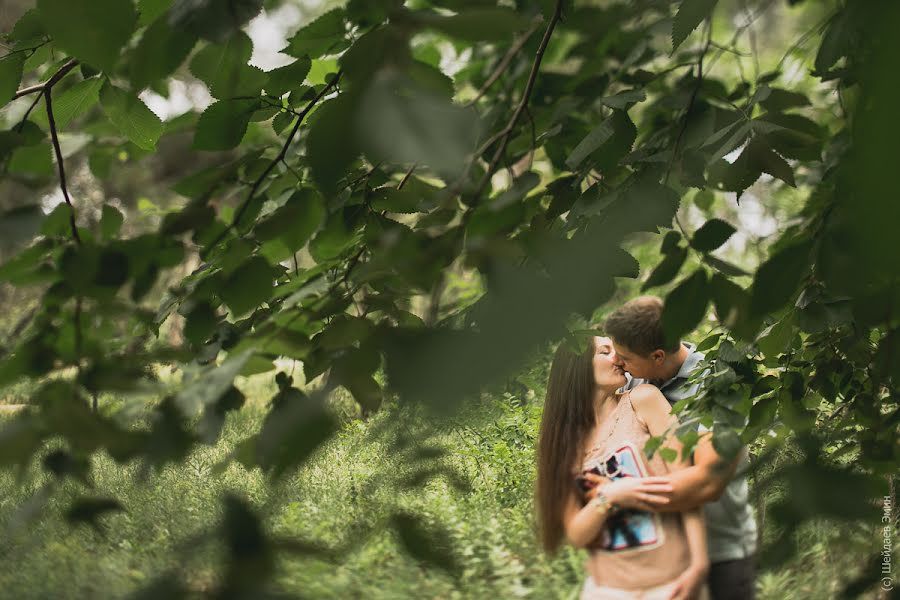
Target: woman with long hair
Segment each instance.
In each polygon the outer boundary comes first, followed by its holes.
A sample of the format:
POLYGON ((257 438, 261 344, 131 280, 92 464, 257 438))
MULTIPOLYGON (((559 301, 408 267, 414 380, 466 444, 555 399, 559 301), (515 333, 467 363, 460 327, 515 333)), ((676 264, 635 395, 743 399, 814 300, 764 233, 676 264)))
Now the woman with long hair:
POLYGON ((669 502, 665 494, 673 489, 665 477, 672 469, 686 467, 679 440, 673 434, 678 422, 661 392, 653 385, 641 385, 628 392, 618 392, 626 384, 625 372, 614 364, 614 349, 609 338, 593 337, 584 352, 575 352, 564 343, 557 349, 551 369, 541 426, 538 453, 537 503, 543 547, 554 553, 565 539, 575 547, 589 549, 588 572, 581 594, 582 600, 699 600, 709 597, 704 581, 709 568, 704 521, 700 509, 683 513, 655 513, 652 507, 669 502), (661 448, 675 451, 676 460, 668 464, 657 450, 649 460, 644 451, 649 438, 665 435, 661 448))

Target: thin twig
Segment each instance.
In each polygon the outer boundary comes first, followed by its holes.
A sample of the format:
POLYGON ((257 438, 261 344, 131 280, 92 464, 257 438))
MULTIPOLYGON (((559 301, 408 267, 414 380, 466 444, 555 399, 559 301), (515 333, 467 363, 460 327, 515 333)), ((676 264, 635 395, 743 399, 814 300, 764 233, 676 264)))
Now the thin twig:
POLYGON ((465 106, 470 107, 476 104, 508 68, 512 60, 525 44, 541 23, 541 19, 535 19, 530 28, 515 41, 501 60, 497 67, 488 79, 479 90, 474 98, 468 102, 465 106))
POLYGON ((377 161, 370 169, 361 175, 355 178, 344 186, 348 188, 354 188, 356 184, 363 180, 368 180, 371 176, 380 166, 382 164, 381 161, 377 161))
POLYGON ((706 44, 698 59, 696 83, 692 91, 675 143, 666 171, 663 181, 663 185, 667 184, 672 168, 677 157, 680 146, 687 127, 690 115, 703 82, 703 65, 704 59, 710 48, 712 39, 712 22, 710 19, 708 23, 706 44))
POLYGON ((16 127, 17 132, 21 132, 24 127, 24 125, 31 113, 44 95, 40 94, 34 97, 36 98, 29 107, 24 114, 22 118, 16 127))
POLYGON ((788 56, 801 47, 814 35, 824 28, 835 16, 835 12, 819 22, 799 37, 795 43, 790 46, 779 61, 774 71, 781 71, 781 69, 788 56))
MULTIPOLYGON (((748 21, 736 29, 729 43, 724 46, 733 47, 741 35, 763 14, 775 3, 775 0, 770 0, 748 19, 748 21)), ((724 54, 725 50, 720 45, 720 50, 710 60, 707 67, 707 72, 710 72, 720 57, 724 54)))
POLYGON ((231 222, 207 247, 204 254, 218 245, 232 230, 236 228, 241 218, 249 206, 262 183, 278 163, 284 159, 289 147, 297 133, 304 119, 321 98, 325 96, 337 83, 343 73, 339 71, 335 77, 313 98, 299 115, 295 124, 278 154, 252 184, 247 196, 238 208, 231 222))
POLYGON ((75 59, 71 59, 66 63, 49 79, 43 83, 30 86, 16 91, 13 99, 17 99, 26 95, 34 93, 42 92, 51 87, 76 66, 80 63, 75 59))
MULTIPOLYGON (((694 87, 679 130, 666 171, 663 181, 664 186, 667 184, 673 166, 677 156, 684 135, 687 127, 690 114, 693 109, 695 102, 703 81, 703 65, 704 59, 709 50, 712 40, 712 19, 708 20, 706 44, 698 59, 697 66, 697 81, 694 87)), ((686 239, 690 238, 676 211, 673 219, 686 239)))
MULTIPOLYGON (((557 0, 552 17, 545 31, 539 46, 521 99, 511 119, 501 133, 500 144, 494 154, 475 192, 476 199, 480 196, 489 182, 494 171, 501 158, 504 154, 511 135, 515 128, 529 101, 539 70, 545 52, 553 32, 561 17, 563 0, 557 0)), ((471 215, 477 203, 477 199, 474 204, 465 215, 471 215)))
POLYGON ((405 185, 409 179, 416 168, 418 163, 413 163, 399 183, 396 188, 399 192, 405 185))
MULTIPOLYGON (((754 19, 748 23, 747 31, 753 59, 754 71, 754 81, 758 81, 760 74, 760 65, 755 30, 753 26, 754 19)), ((752 15, 748 6, 747 5, 746 0, 741 0, 741 8, 752 20, 752 15)))
POLYGON ((525 114, 529 121, 531 130, 531 137, 532 139, 531 150, 529 154, 529 160, 528 171, 533 167, 533 162, 537 144, 536 135, 536 131, 535 122, 531 113, 526 105, 525 114))
POLYGON ((78 63, 73 58, 43 85, 43 91, 51 138, 56 157, 61 190, 65 201, 70 208, 69 221, 73 239, 80 245, 81 241, 76 224, 75 209, 68 192, 63 157, 58 137, 58 133, 52 107, 52 88, 67 72, 78 63))
POLYGON ((282 158, 281 161, 287 170, 297 179, 298 183, 303 183, 303 179, 291 165, 287 162, 285 158, 282 158))

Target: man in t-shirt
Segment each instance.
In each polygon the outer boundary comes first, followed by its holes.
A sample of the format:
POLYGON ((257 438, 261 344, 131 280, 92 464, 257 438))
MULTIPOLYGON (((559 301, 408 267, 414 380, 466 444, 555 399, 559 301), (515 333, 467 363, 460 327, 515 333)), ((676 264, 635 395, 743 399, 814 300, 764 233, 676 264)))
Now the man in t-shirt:
MULTIPOLYGON (((746 476, 735 477, 736 471, 745 467, 748 462, 746 448, 742 448, 737 457, 729 461, 720 456, 713 447, 709 435, 704 435, 694 450, 692 466, 675 472, 669 476, 674 490, 669 496, 670 502, 655 510, 680 512, 703 505, 707 524, 710 567, 708 583, 713 600, 750 600, 754 599, 755 577, 754 555, 756 551, 757 529, 755 518, 748 502, 749 491, 746 476)), ((630 377, 624 389, 630 389, 641 383, 650 383, 657 386, 671 404, 694 395, 700 385, 688 383, 688 378, 705 356, 692 345, 681 342, 676 347, 666 348, 661 323, 663 303, 658 297, 644 296, 630 301, 609 315, 605 323, 605 332, 612 340, 616 354, 615 361, 630 377)))

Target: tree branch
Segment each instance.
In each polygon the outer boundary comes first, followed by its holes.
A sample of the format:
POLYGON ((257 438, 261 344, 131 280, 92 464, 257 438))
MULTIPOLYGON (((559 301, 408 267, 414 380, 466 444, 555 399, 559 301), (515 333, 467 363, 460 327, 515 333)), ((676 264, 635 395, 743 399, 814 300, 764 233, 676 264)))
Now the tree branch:
POLYGON ((418 163, 414 163, 408 170, 403 177, 399 183, 396 188, 397 190, 401 190, 407 182, 416 168, 418 163))
POLYGON ((67 189, 67 183, 62 153, 58 137, 58 133, 52 106, 52 87, 70 70, 79 62, 72 58, 43 85, 43 91, 52 144, 55 152, 61 189, 65 201, 70 208, 69 221, 73 239, 80 245, 81 241, 76 225, 75 210, 67 189))
POLYGON ((299 115, 295 124, 278 154, 252 184, 247 196, 238 208, 230 224, 207 247, 204 254, 218 245, 227 235, 230 231, 236 228, 241 218, 246 211, 262 183, 278 163, 284 160, 288 150, 304 119, 312 109, 340 80, 342 74, 340 70, 335 77, 313 98, 299 115))
POLYGON ((16 92, 13 99, 17 99, 24 96, 34 93, 43 92, 51 87, 76 66, 80 63, 75 59, 70 59, 49 79, 45 83, 38 84, 21 89, 16 92))
POLYGON ((476 104, 477 102, 500 77, 508 68, 513 58, 520 50, 538 27, 541 21, 540 19, 535 19, 530 28, 515 41, 501 60, 497 67, 492 74, 479 90, 474 98, 468 102, 465 106, 470 107, 476 104))
POLYGON ((703 82, 703 65, 704 59, 710 48, 712 41, 712 21, 709 19, 708 24, 706 44, 697 62, 697 80, 691 95, 680 127, 675 142, 662 184, 667 184, 672 168, 677 156, 684 135, 686 130, 690 113, 693 110, 698 94, 703 82))
MULTIPOLYGON (((493 172, 506 150, 510 137, 527 106, 536 80, 543 57, 553 32, 561 17, 563 0, 557 0, 552 17, 545 31, 539 46, 521 99, 514 113, 509 122, 500 134, 500 143, 491 160, 485 173, 476 189, 475 197, 480 196, 489 182, 493 172)), ((474 204, 466 214, 470 215, 475 206, 474 204)))

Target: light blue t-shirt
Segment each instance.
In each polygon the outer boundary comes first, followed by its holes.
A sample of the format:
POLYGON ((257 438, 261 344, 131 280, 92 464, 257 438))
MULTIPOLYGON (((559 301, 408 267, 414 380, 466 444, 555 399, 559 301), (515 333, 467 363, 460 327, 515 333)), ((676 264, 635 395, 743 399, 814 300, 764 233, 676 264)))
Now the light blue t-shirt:
MULTIPOLYGON (((704 511, 707 525, 709 560, 713 563, 749 557, 756 552, 757 526, 753 511, 749 504, 749 489, 746 475, 741 475, 748 465, 749 460, 743 448, 737 468, 738 475, 728 484, 719 500, 705 504, 704 511)), ((695 346, 685 343, 690 352, 676 375, 657 387, 671 404, 697 394, 699 383, 688 384, 688 378, 704 359, 704 354, 696 351, 695 346)), ((648 380, 629 377, 624 389, 629 390, 648 380)))

